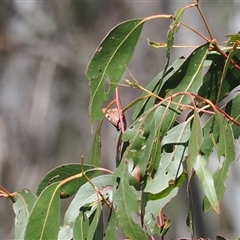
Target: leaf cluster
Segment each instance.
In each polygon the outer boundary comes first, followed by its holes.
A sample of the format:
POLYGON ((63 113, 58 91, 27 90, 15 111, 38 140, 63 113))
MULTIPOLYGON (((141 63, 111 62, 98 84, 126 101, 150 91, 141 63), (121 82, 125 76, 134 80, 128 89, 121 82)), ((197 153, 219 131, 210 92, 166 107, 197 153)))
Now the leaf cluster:
MULTIPOLYGON (((27 189, 11 194, 1 187, 1 196, 10 197, 14 202, 13 206, 15 214, 15 239, 116 239, 120 228, 128 239, 152 239, 156 236, 164 237, 170 226, 170 219, 164 213, 164 208, 178 193, 179 187, 185 187, 189 203, 187 223, 193 239, 194 235, 193 219, 189 184, 194 176, 198 178, 203 194, 203 211, 207 212, 212 209, 220 214, 220 202, 226 190, 225 182, 228 176, 230 165, 235 158, 234 140, 240 136, 239 108, 240 104, 239 90, 234 90, 240 83, 240 63, 239 34, 229 35, 229 40, 225 46, 219 46, 213 37, 199 6, 199 0, 192 4, 178 10, 172 15, 157 15, 142 19, 135 19, 124 22, 112 29, 99 45, 88 66, 86 74, 89 80, 90 96, 89 114, 92 122, 99 120, 89 159, 88 164, 68 164, 57 167, 49 172, 40 183, 36 195, 27 189), (166 48, 166 65, 144 88, 136 79, 127 80, 125 85, 120 83, 128 65, 132 58, 144 25, 151 20, 165 18, 172 20, 166 39, 166 44, 148 40, 150 46, 156 48, 166 48), (117 148, 120 161, 114 172, 101 168, 101 126, 104 119, 103 104, 108 101, 114 92, 117 111, 120 125, 125 122, 124 113, 130 108, 135 107, 132 124, 126 131, 117 124, 117 129, 121 132, 117 148), (205 43, 195 48, 186 59, 182 57, 170 64, 171 50, 174 46, 174 38, 180 26, 188 28, 204 39, 205 43), (209 38, 203 35, 183 22, 184 12, 193 7, 197 7, 209 33, 209 38), (130 87, 134 90, 141 90, 141 96, 133 100, 125 109, 121 108, 118 86, 130 87), (60 221, 60 200, 72 196, 72 200, 64 216, 63 224, 60 221), (103 223, 103 205, 109 209, 107 227, 103 223), (213 160, 217 167, 214 173, 209 172, 208 163, 213 160), (217 154, 217 160, 210 157, 215 150, 217 154), (105 89, 106 79, 109 83, 109 90, 105 89)), ((218 235, 216 239, 225 239, 218 235)))

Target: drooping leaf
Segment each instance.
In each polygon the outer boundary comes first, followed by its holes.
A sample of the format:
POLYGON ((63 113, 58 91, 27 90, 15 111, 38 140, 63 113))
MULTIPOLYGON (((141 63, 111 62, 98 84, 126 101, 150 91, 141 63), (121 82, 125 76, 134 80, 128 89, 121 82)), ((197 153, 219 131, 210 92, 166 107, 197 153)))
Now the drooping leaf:
POLYGON ((209 157, 210 155, 213 151, 214 147, 218 141, 219 133, 218 125, 215 124, 215 118, 213 117, 211 117, 207 122, 204 127, 203 130, 203 143, 201 147, 201 153, 202 151, 205 155, 205 156, 209 157))
POLYGON ((156 106, 146 112, 138 119, 134 122, 131 128, 127 129, 122 138, 123 141, 129 141, 129 145, 126 150, 125 149, 124 156, 128 159, 134 160, 133 161, 135 166, 139 164, 140 164, 140 169, 142 174, 144 174, 148 159, 144 159, 142 158, 145 153, 145 151, 146 143, 150 134, 150 130, 154 113, 154 109, 155 110, 157 106, 156 106))
POLYGON ((59 229, 60 219, 60 188, 59 183, 53 183, 44 190, 40 195, 35 204, 29 217, 29 220, 26 229, 24 240, 34 240, 57 239, 59 229))
MULTIPOLYGON (((76 194, 73 200, 69 206, 65 214, 64 219, 64 224, 61 228, 58 237, 58 239, 62 239, 71 238, 73 237, 73 225, 80 211, 82 207, 90 206, 91 204, 100 202, 103 200, 102 198, 93 186, 88 182, 83 185, 80 188, 76 194), (77 208, 79 211, 76 211, 77 208)), ((105 199, 112 201, 112 183, 113 185, 112 175, 103 175, 95 178, 91 179, 92 184, 101 192, 105 199)))
MULTIPOLYGON (((169 129, 172 127, 176 119, 180 114, 182 110, 178 104, 188 104, 192 101, 187 95, 181 95, 174 98, 169 97, 169 101, 161 104, 160 102, 142 114, 139 118, 134 121, 131 128, 127 129, 123 136, 123 141, 128 141, 129 145, 124 152, 124 158, 133 160, 135 166, 139 166, 141 171, 141 175, 144 175, 148 164, 152 162, 154 168, 157 168, 159 161, 159 154, 161 146, 154 142, 155 138, 161 140, 169 129), (156 157, 155 159, 151 159, 152 155, 156 157), (171 104, 171 100, 175 102, 175 104, 171 104)), ((160 96, 166 98, 166 93, 171 96, 176 93, 183 92, 190 92, 197 93, 202 83, 202 70, 208 50, 208 44, 204 44, 195 50, 183 63, 178 69, 163 85, 160 92, 160 96)), ((150 166, 150 172, 152 167, 150 166)))
POLYGON ((117 229, 118 231, 117 225, 118 223, 115 212, 113 209, 111 209, 110 218, 109 218, 107 230, 106 229, 105 236, 106 240, 118 239, 117 238, 117 229))
POLYGON ((192 127, 191 137, 190 137, 188 149, 189 149, 189 156, 187 160, 188 176, 190 178, 192 173, 191 170, 192 169, 195 171, 197 176, 198 176, 200 184, 203 190, 204 194, 208 200, 212 208, 218 213, 220 212, 219 205, 217 197, 216 190, 214 183, 213 178, 211 174, 206 167, 207 161, 206 157, 203 155, 201 155, 200 151, 203 141, 203 135, 200 120, 198 113, 194 112, 194 119, 192 127))
POLYGON ((89 160, 88 158, 88 163, 93 165, 96 166, 100 167, 101 165, 101 129, 102 123, 99 123, 99 124, 95 133, 94 139, 93 140, 92 147, 90 153, 89 160))
POLYGON ((221 77, 219 84, 218 92, 216 102, 217 103, 219 102, 221 95, 223 82, 225 81, 225 78, 230 65, 232 64, 234 54, 235 54, 237 46, 237 44, 234 44, 234 45, 230 52, 229 52, 226 60, 224 66, 221 77))
MULTIPOLYGON (((216 102, 219 90, 221 79, 223 72, 225 62, 225 58, 217 53, 211 53, 211 56, 213 60, 211 65, 210 67, 204 76, 203 80, 203 84, 201 88, 199 90, 198 95, 208 99, 214 103, 216 102)), ((239 85, 240 84, 239 71, 238 69, 237 69, 231 64, 228 68, 226 75, 222 84, 219 100, 220 101, 229 94, 229 92, 239 85)), ((240 51, 238 48, 233 56, 233 60, 238 63, 240 62, 240 51)))
MULTIPOLYGON (((234 99, 227 104, 226 108, 226 112, 237 121, 240 121, 240 113, 239 109, 240 103, 240 95, 237 95, 234 99)), ((230 124, 232 127, 233 134, 235 139, 239 138, 240 134, 240 126, 237 125, 233 123, 230 123, 230 124)))
MULTIPOLYGON (((235 158, 235 149, 233 136, 231 127, 229 122, 222 115, 217 112, 216 112, 215 116, 216 122, 219 128, 219 142, 217 145, 217 151, 219 159, 223 156, 225 159, 223 160, 222 167, 218 168, 216 172, 215 172, 213 176, 218 202, 220 202, 224 194, 226 189, 225 182, 228 176, 229 169, 230 165, 235 158)), ((204 211, 206 212, 210 210, 211 209, 211 205, 206 197, 205 199, 204 197, 204 211)))
POLYGON ((170 58, 170 51, 173 45, 174 41, 174 35, 178 32, 180 25, 180 24, 182 21, 183 16, 185 9, 186 8, 181 8, 177 10, 176 10, 174 14, 174 19, 167 34, 167 50, 166 54, 167 58, 170 58))
POLYGON ((167 203, 171 201, 172 198, 176 196, 178 192, 178 188, 174 188, 168 196, 167 194, 167 196, 157 200, 149 200, 147 203, 145 210, 146 214, 144 216, 144 225, 146 226, 147 232, 150 236, 151 235, 157 234, 163 237, 166 232, 162 232, 161 229, 162 228, 158 225, 157 221, 159 214, 163 208, 167 203))
MULTIPOLYGON (((163 71, 162 71, 156 75, 152 81, 150 82, 146 88, 149 92, 150 91, 158 96, 163 83, 164 84, 177 70, 183 63, 185 59, 183 57, 178 59, 170 66, 169 66, 165 74, 165 76, 162 83, 160 83, 160 81, 162 78, 163 71)), ((157 100, 155 96, 153 96, 139 102, 135 109, 133 116, 133 120, 135 120, 144 112, 148 110, 153 107, 157 100)), ((144 92, 142 93, 142 97, 146 96, 147 94, 148 93, 144 92)))
POLYGON ((101 43, 94 54, 88 66, 87 71, 87 76, 89 80, 90 90, 90 103, 89 108, 90 116, 92 121, 99 120, 103 119, 102 104, 103 102, 108 100, 110 96, 113 92, 116 87, 115 84, 119 82, 124 72, 126 67, 130 61, 132 57, 142 29, 144 21, 143 19, 134 19, 122 23, 113 28, 101 43), (105 80, 108 79, 110 83, 107 92, 105 89, 105 80))
POLYGON ((159 193, 155 194, 151 194, 144 192, 143 192, 141 200, 142 206, 142 215, 144 218, 143 222, 145 223, 147 229, 149 234, 152 235, 156 233, 160 236, 164 236, 166 230, 168 229, 167 226, 160 226, 157 220, 160 212, 171 199, 176 196, 179 187, 186 181, 187 177, 185 173, 181 173, 183 174, 178 178, 171 184, 170 184, 168 188, 159 193), (151 203, 155 205, 153 207, 151 203))
MULTIPOLYGON (((52 170, 48 173, 46 175, 40 183, 38 187, 37 193, 38 197, 46 187, 56 182, 59 182, 64 180, 72 176, 80 173, 83 171, 87 171, 86 174, 89 178, 91 178, 95 176, 100 172, 98 171, 88 171, 86 170, 94 169, 95 166, 91 165, 87 165, 75 164, 71 163, 69 164, 65 164, 57 167, 52 170)), ((61 187, 61 198, 66 198, 76 193, 80 186, 86 183, 86 179, 87 178, 81 177, 68 182, 62 186, 61 187)))
MULTIPOLYGON (((202 84, 203 80, 202 79, 202 72, 205 60, 208 52, 209 44, 207 43, 201 46, 200 46, 192 52, 192 53, 184 62, 174 74, 166 81, 161 90, 160 95, 162 97, 170 96, 176 93, 183 92, 188 92, 197 93, 202 84)), ((189 96, 185 96, 183 95, 178 98, 173 98, 174 102, 178 102, 184 104, 188 104, 190 101, 189 96)))
POLYGON ((183 170, 182 165, 182 160, 186 157, 187 153, 186 148, 186 144, 189 139, 190 135, 190 122, 186 121, 178 125, 170 130, 162 140, 163 150, 161 157, 160 164, 156 173, 153 179, 149 180, 144 191, 154 194, 161 192, 168 187, 170 183, 174 183, 175 179, 176 179, 181 175, 183 170))
POLYGON ((113 196, 114 210, 118 221, 125 235, 130 239, 143 239, 141 240, 147 239, 146 235, 142 228, 133 219, 134 214, 138 215, 139 207, 138 197, 137 192, 132 186, 129 186, 128 177, 129 179, 128 164, 123 160, 115 171, 113 176, 114 180, 113 196))
POLYGON ((73 230, 73 239, 76 240, 80 240, 87 239, 87 237, 89 229, 89 220, 85 214, 84 212, 80 212, 78 217, 76 219, 74 223, 73 230))
POLYGON ((102 207, 101 202, 99 203, 97 203, 97 205, 96 209, 92 215, 93 215, 93 218, 89 227, 89 229, 87 239, 91 239, 95 240, 102 239, 103 237, 104 232, 103 227, 103 220, 102 207))
POLYGON ((157 200, 165 197, 169 195, 174 188, 179 188, 187 179, 187 174, 185 172, 181 172, 183 173, 177 178, 173 181, 174 180, 170 181, 172 180, 169 181, 169 186, 162 191, 158 193, 154 194, 150 193, 148 195, 148 199, 151 200, 157 200))
POLYGON ((14 194, 15 200, 16 200, 14 204, 13 203, 13 207, 15 215, 15 239, 23 239, 28 221, 29 216, 35 202, 37 198, 36 197, 31 191, 27 189, 24 189, 19 192, 14 194))

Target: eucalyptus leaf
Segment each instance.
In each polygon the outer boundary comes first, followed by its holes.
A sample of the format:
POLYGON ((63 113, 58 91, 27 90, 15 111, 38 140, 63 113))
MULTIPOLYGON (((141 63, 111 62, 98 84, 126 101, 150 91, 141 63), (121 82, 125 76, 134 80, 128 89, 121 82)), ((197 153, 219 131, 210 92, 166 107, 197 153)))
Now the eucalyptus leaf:
POLYGON ((73 239, 76 240, 83 240, 87 239, 87 237, 89 230, 89 220, 85 214, 84 212, 80 212, 78 217, 76 219, 74 223, 73 230, 73 239))
POLYGON ((30 213, 31 212, 37 198, 36 197, 31 191, 27 189, 24 189, 19 192, 14 194, 15 202, 13 205, 13 207, 15 215, 15 239, 23 239, 28 221, 30 213))
POLYGON ((102 123, 103 122, 99 123, 97 128, 95 134, 93 141, 92 146, 90 153, 89 160, 88 158, 88 163, 93 165, 96 166, 101 166, 101 129, 102 123))
POLYGON ((179 29, 180 25, 180 24, 182 21, 183 15, 185 11, 185 8, 181 8, 177 10, 176 10, 174 14, 174 18, 173 22, 170 26, 170 28, 167 34, 167 53, 166 51, 167 58, 170 58, 170 51, 173 45, 174 41, 174 37, 175 33, 177 33, 179 29))
POLYGON ((111 211, 108 222, 108 226, 106 230, 105 235, 106 240, 118 239, 117 238, 117 230, 118 230, 117 226, 118 222, 117 220, 115 211, 112 208, 111 211))
MULTIPOLYGON (((217 112, 216 113, 215 115, 216 123, 219 127, 219 142, 217 145, 217 151, 219 159, 224 156, 223 162, 221 167, 217 169, 213 176, 218 202, 220 202, 225 192, 226 188, 225 184, 224 184, 228 176, 229 170, 230 165, 235 158, 235 149, 233 136, 232 129, 230 124, 224 117, 224 116, 217 112)), ((210 210, 211 209, 211 205, 206 197, 204 199, 204 211, 206 212, 210 210)))
POLYGON ((188 153, 186 150, 186 144, 189 139, 190 135, 190 121, 185 122, 180 124, 168 131, 164 137, 162 141, 163 149, 163 153, 161 154, 161 158, 160 163, 154 178, 149 180, 144 191, 154 194, 161 192, 169 186, 169 183, 172 183, 182 174, 183 170, 182 164, 183 160, 187 155, 188 153))
MULTIPOLYGON (((162 84, 160 81, 164 72, 164 71, 159 72, 150 82, 146 88, 149 92, 150 91, 155 94, 158 95, 160 94, 160 90, 162 86, 177 70, 183 63, 186 60, 182 57, 178 59, 172 64, 172 65, 167 68, 162 84)), ((150 98, 144 99, 138 103, 136 107, 132 118, 135 120, 144 112, 145 112, 151 108, 155 104, 157 100, 155 96, 151 96, 150 98)), ((147 92, 145 91, 144 90, 141 96, 142 97, 143 97, 147 95, 147 92)))
POLYGON ((144 225, 146 226, 147 232, 150 235, 159 234, 160 236, 164 236, 161 234, 160 227, 157 222, 157 221, 159 214, 165 205, 170 202, 172 198, 176 196, 178 192, 178 188, 175 188, 170 194, 165 197, 162 198, 157 200, 149 200, 147 203, 145 210, 146 214, 144 216, 144 225))
POLYGON ((135 222, 133 218, 133 214, 138 215, 139 208, 138 195, 136 190, 131 186, 130 187, 128 181, 129 175, 127 163, 122 161, 114 173, 113 177, 114 177, 113 201, 114 205, 114 210, 118 221, 125 235, 130 239, 139 239, 143 240, 148 238, 140 225, 135 222))
POLYGON ((203 135, 200 120, 200 118, 197 112, 195 110, 194 115, 194 120, 193 122, 191 135, 188 148, 189 148, 189 156, 187 160, 188 176, 190 178, 192 174, 191 169, 193 169, 196 173, 199 179, 199 181, 205 195, 214 211, 218 213, 220 212, 219 205, 217 197, 216 190, 214 183, 213 178, 211 174, 206 167, 207 163, 207 160, 205 156, 200 154, 200 150, 203 142, 203 135))
MULTIPOLYGON (((226 112, 237 121, 240 121, 240 113, 239 109, 240 103, 240 95, 237 95, 234 99, 227 104, 226 108, 226 112)), ((235 139, 239 138, 240 134, 240 126, 236 125, 235 123, 231 122, 230 124, 232 127, 233 134, 235 139)), ((237 91, 240 93, 240 90, 237 91)))
POLYGON ((28 223, 26 227, 26 231, 25 233, 24 240, 34 240, 57 239, 59 229, 60 219, 60 187, 59 183, 54 183, 49 186, 41 193, 39 197, 35 203, 33 208, 30 214, 28 223))
POLYGON ((92 215, 93 215, 91 223, 89 227, 88 236, 87 234, 87 239, 91 239, 96 240, 103 239, 103 232, 104 234, 103 225, 103 220, 102 207, 101 203, 102 202, 98 203, 96 209, 92 215))
MULTIPOLYGON (((46 175, 40 183, 38 187, 37 194, 39 196, 45 188, 54 183, 63 181, 64 180, 77 174, 80 174, 83 170, 87 172, 85 174, 90 178, 91 178, 99 174, 99 171, 88 171, 86 170, 94 170, 95 166, 91 165, 84 164, 84 165, 80 164, 70 163, 71 164, 67 164, 61 165, 53 169, 49 172, 46 175)), ((63 185, 61 187, 61 198, 66 198, 76 193, 80 186, 84 184, 87 180, 83 177, 79 177, 79 178, 69 181, 63 185)))
POLYGON ((90 101, 89 110, 90 116, 92 121, 99 120, 103 119, 102 103, 108 100, 110 96, 113 92, 116 87, 116 83, 118 83, 122 76, 125 71, 125 69, 132 57, 142 29, 144 21, 143 19, 134 19, 122 23, 113 28, 108 34, 105 38, 100 44, 89 63, 86 74, 89 80, 90 90, 90 101), (105 92, 105 80, 109 78, 109 89, 105 92))
MULTIPOLYGON (((59 232, 58 239, 62 239, 71 238, 73 237, 73 226, 75 221, 79 214, 79 212, 83 207, 87 207, 93 205, 91 204, 96 204, 103 201, 102 197, 99 194, 95 188, 97 188, 99 190, 106 200, 112 201, 112 186, 113 182, 112 175, 102 175, 91 179, 92 184, 96 187, 94 188, 89 182, 88 182, 81 186, 68 208, 65 214, 64 219, 64 224, 61 228, 59 232), (78 211, 75 210, 77 209, 78 211)), ((87 216, 92 213, 93 212, 91 210, 87 216)))
MULTIPOLYGON (((203 78, 203 83, 200 89, 199 90, 198 95, 208 99, 214 103, 216 102, 218 94, 219 96, 219 101, 220 101, 229 94, 230 90, 231 91, 240 84, 239 71, 240 70, 236 69, 232 64, 227 68, 226 75, 223 82, 222 81, 221 91, 219 94, 221 79, 223 72, 225 62, 225 58, 217 53, 210 53, 213 59, 211 66, 205 74, 203 78)), ((240 60, 240 49, 236 49, 236 50, 233 56, 234 61, 237 62, 240 60)))

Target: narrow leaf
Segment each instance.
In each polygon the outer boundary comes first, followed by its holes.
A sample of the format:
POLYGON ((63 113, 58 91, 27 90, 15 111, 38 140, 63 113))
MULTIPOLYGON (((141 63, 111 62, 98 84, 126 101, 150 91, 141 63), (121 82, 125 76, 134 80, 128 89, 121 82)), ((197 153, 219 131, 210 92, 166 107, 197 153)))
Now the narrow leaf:
POLYGON ((15 239, 23 239, 28 221, 30 213, 33 207, 36 200, 36 196, 29 190, 28 189, 24 189, 19 192, 14 194, 15 199, 16 201, 13 205, 13 207, 15 215, 15 239))
POLYGON ((182 161, 187 155, 187 151, 185 151, 187 141, 189 140, 190 134, 190 122, 188 121, 180 124, 168 131, 168 132, 162 141, 163 148, 163 152, 161 155, 161 159, 160 164, 156 173, 153 179, 149 180, 144 191, 149 192, 153 194, 157 194, 165 189, 171 184, 173 184, 176 179, 181 175, 183 170, 182 165, 182 161))
MULTIPOLYGON (((97 175, 99 171, 89 171, 89 172, 86 170, 94 169, 95 166, 89 165, 84 164, 84 165, 79 164, 75 164, 69 163, 71 164, 65 164, 57 167, 53 169, 48 173, 46 175, 40 183, 38 187, 37 194, 38 195, 40 195, 45 188, 54 183, 62 181, 74 175, 81 173, 82 171, 86 171, 86 175, 91 178, 97 175)), ((76 193, 80 186, 86 183, 86 178, 82 177, 81 177, 68 182, 62 186, 61 187, 61 198, 66 198, 76 193)))
POLYGON ((166 51, 167 58, 170 58, 170 51, 173 45, 174 41, 174 37, 175 33, 177 33, 179 29, 180 25, 180 24, 182 21, 183 16, 185 9, 186 8, 181 8, 177 10, 176 10, 174 14, 174 20, 172 24, 171 23, 170 28, 167 34, 167 53, 166 51))
POLYGON ((218 213, 220 212, 216 191, 213 179, 211 174, 207 169, 206 167, 207 161, 206 157, 200 154, 200 150, 203 142, 202 130, 199 116, 195 111, 194 116, 194 118, 191 135, 189 142, 189 157, 187 161, 188 173, 190 179, 191 175, 191 169, 195 169, 194 170, 199 179, 200 184, 203 190, 204 194, 210 203, 213 209, 218 213))
POLYGON ((240 34, 239 33, 237 34, 232 34, 225 36, 229 38, 230 38, 229 41, 230 42, 239 42, 240 40, 240 34))
POLYGON ((167 44, 165 43, 160 42, 150 41, 148 38, 147 40, 149 45, 154 48, 162 48, 167 46, 167 44))
POLYGON ((112 208, 111 210, 111 214, 108 222, 108 226, 106 232, 105 231, 105 236, 106 240, 118 239, 117 238, 117 229, 118 231, 117 225, 118 223, 115 212, 112 208))
POLYGON ((99 120, 103 119, 102 107, 102 103, 108 100, 110 96, 113 92, 117 85, 111 83, 118 83, 122 76, 125 71, 125 67, 127 66, 130 61, 132 57, 137 43, 144 23, 143 19, 134 19, 122 23, 113 28, 101 43, 94 54, 88 66, 87 71, 87 76, 89 80, 90 90, 90 97, 91 95, 89 108, 90 116, 92 121, 99 120), (105 81, 108 77, 109 81, 109 89, 105 92, 105 81))
MULTIPOLYGON (((198 96, 199 95, 208 99, 214 103, 215 103, 216 100, 219 93, 219 90, 224 67, 226 59, 221 55, 217 53, 210 53, 211 59, 212 59, 212 63, 210 67, 204 76, 203 81, 202 87, 199 90, 198 96)), ((239 70, 235 68, 231 63, 226 72, 226 75, 223 82, 222 81, 221 91, 219 97, 219 101, 220 101, 228 95, 230 91, 231 91, 240 84, 239 71, 239 70)), ((238 49, 237 48, 234 54, 233 59, 235 62, 239 62, 240 58, 240 50, 238 49)), ((228 55, 229 53, 229 49, 227 53, 228 55)))
POLYGON ((96 131, 95 134, 92 145, 89 158, 88 161, 88 163, 93 165, 96 166, 100 167, 101 165, 101 129, 102 123, 99 123, 96 131))
POLYGON ((59 229, 60 217, 60 194, 59 183, 54 183, 45 189, 41 194, 36 202, 32 211, 29 217, 29 220, 26 229, 24 240, 34 240, 57 239, 59 229))
POLYGON ((83 240, 87 239, 87 235, 89 230, 89 220, 85 215, 85 213, 81 212, 80 211, 78 218, 77 216, 75 223, 74 221, 73 234, 73 239, 76 240, 83 240))
POLYGON ((136 190, 131 186, 129 186, 128 177, 129 179, 128 167, 126 161, 122 161, 119 166, 116 170, 113 175, 114 179, 113 200, 115 213, 119 223, 125 235, 130 239, 140 239, 142 240, 147 239, 146 235, 140 225, 136 223, 133 219, 134 214, 138 215, 139 207, 138 198, 136 190))
MULTIPOLYGON (((214 181, 216 189, 217 196, 218 202, 220 202, 224 194, 226 189, 225 182, 228 176, 229 170, 230 165, 235 158, 235 149, 233 136, 231 127, 229 123, 224 117, 224 116, 218 113, 215 114, 216 124, 218 125, 219 129, 219 142, 217 145, 217 151, 219 159, 222 156, 226 158, 224 159, 221 167, 217 169, 213 176, 214 181)), ((209 202, 205 197, 204 200, 204 211, 206 212, 210 210, 211 206, 209 202)))
POLYGON ((93 215, 93 218, 89 227, 89 229, 87 239, 92 239, 94 240, 103 239, 103 232, 104 234, 103 227, 103 223, 102 206, 100 202, 99 204, 98 202, 97 207, 93 215))
MULTIPOLYGON (((170 66, 169 66, 165 74, 165 76, 162 83, 160 83, 160 81, 162 78, 163 71, 162 71, 155 76, 151 82, 150 80, 150 82, 146 88, 149 91, 157 95, 159 95, 162 84, 164 84, 177 70, 183 63, 185 60, 183 57, 178 59, 170 66)), ((148 110, 153 107, 153 106, 156 102, 156 97, 154 96, 152 96, 146 99, 145 98, 137 104, 132 118, 135 120, 144 112, 148 110)), ((141 98, 147 95, 147 92, 143 91, 141 98)))
POLYGON ((144 220, 144 224, 147 230, 147 233, 150 235, 158 234, 161 236, 163 236, 160 231, 161 229, 157 222, 159 214, 165 205, 170 202, 172 198, 176 196, 178 192, 178 188, 175 188, 170 194, 165 197, 162 198, 157 200, 149 200, 145 209, 146 215, 145 213, 144 220))
MULTIPOLYGON (((240 121, 240 113, 239 109, 240 103, 240 95, 237 95, 234 99, 227 104, 226 108, 226 112, 237 121, 240 121)), ((239 138, 240 134, 240 127, 233 123, 230 123, 231 127, 232 125, 233 134, 235 139, 239 138)), ((239 89, 238 91, 240 92, 239 89)))
POLYGON ((213 117, 211 117, 207 122, 204 127, 203 130, 203 143, 201 147, 201 153, 202 151, 205 155, 205 156, 209 157, 210 155, 213 151, 214 147, 216 144, 218 140, 219 134, 219 129, 217 124, 215 124, 215 118, 213 117))
MULTIPOLYGON (((64 224, 60 230, 58 237, 58 239, 62 239, 71 238, 73 237, 73 225, 77 217, 78 217, 79 211, 75 211, 77 209, 81 210, 82 207, 86 207, 89 206, 94 203, 101 202, 102 198, 93 186, 88 182, 87 182, 79 189, 70 205, 69 206, 65 214, 64 219, 64 224)), ((105 199, 109 199, 109 201, 112 201, 112 175, 103 175, 95 178, 91 179, 92 184, 101 192, 105 199)))

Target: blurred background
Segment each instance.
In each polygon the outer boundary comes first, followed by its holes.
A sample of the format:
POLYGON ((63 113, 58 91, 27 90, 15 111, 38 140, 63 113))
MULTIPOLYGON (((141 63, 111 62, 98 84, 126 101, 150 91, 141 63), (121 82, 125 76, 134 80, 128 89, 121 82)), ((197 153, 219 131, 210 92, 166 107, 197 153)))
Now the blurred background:
MULTIPOLYGON (((82 155, 87 159, 89 154, 93 137, 90 131, 90 127, 88 111, 89 95, 88 82, 85 76, 86 67, 97 46, 110 29, 120 22, 133 18, 141 18, 156 14, 172 14, 176 9, 192 3, 192 1, 147 1, 110 1, 60 1, 36 1, 9 0, 0 2, 0 184, 11 192, 27 188, 35 192, 39 182, 50 169, 61 164, 73 162, 79 162, 82 155)), ((222 234, 230 238, 235 239, 240 236, 239 181, 239 165, 237 161, 231 171, 231 177, 227 182, 228 189, 222 205, 222 213, 219 217, 212 213, 203 216, 202 211, 196 212, 197 226, 197 234, 202 237, 208 237, 212 238, 218 234, 222 234)), ((132 62, 129 67, 133 75, 144 86, 163 68, 165 61, 165 49, 152 49, 147 43, 147 38, 153 41, 165 42, 165 37, 171 22, 166 20, 155 20, 146 24, 143 31, 132 62)), ((239 17, 240 5, 239 1, 229 1, 205 0, 200 2, 214 36, 220 43, 226 40, 225 35, 233 33, 237 33, 240 29, 240 21, 239 17)), ((187 201, 183 190, 182 198, 175 199, 166 210, 166 214, 172 219, 172 225, 166 239, 189 238, 189 234, 185 225, 187 210, 187 201)), ((104 166, 114 170, 116 141, 118 137, 115 130, 109 123, 105 122, 103 128, 103 158, 104 166)), ((0 239, 13 239, 14 216, 11 201, 1 198, 0 203, 0 239)), ((178 45, 195 45, 204 44, 203 40, 185 29, 180 29, 174 42, 178 45)), ((184 16, 184 21, 204 34, 207 34, 203 24, 195 9, 189 9, 184 16)), ((120 89, 123 106, 135 97, 141 93, 133 89, 120 89)), ((191 50, 181 49, 173 49, 172 54, 172 60, 183 55, 187 57, 191 50)), ((195 198, 196 207, 201 208, 201 194, 196 189, 195 198)), ((131 122, 130 115, 127 120, 131 122)))

